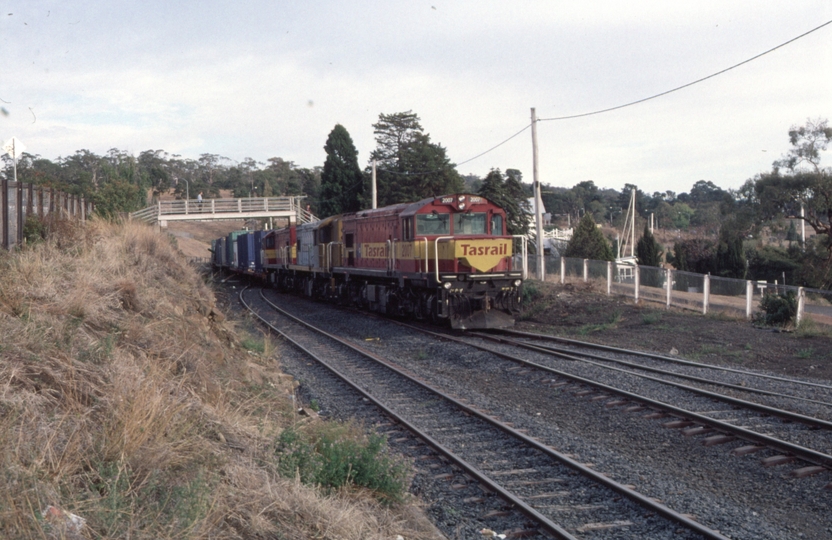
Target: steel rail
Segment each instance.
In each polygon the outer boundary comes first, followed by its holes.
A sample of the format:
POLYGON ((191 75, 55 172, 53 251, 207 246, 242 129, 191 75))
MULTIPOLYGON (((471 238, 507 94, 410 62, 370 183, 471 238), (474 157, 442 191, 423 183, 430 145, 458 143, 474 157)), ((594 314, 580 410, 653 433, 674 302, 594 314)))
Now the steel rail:
MULTIPOLYGON (((718 431, 729 433, 743 439, 793 454, 808 462, 832 469, 832 456, 818 451, 758 433, 672 405, 573 374, 542 365, 484 346, 468 342, 460 338, 410 326, 414 329, 448 340, 464 344, 509 360, 572 380, 649 406, 714 428, 718 431)), ((769 407, 690 387, 691 390, 712 397, 762 411, 769 411, 773 415, 778 411, 784 414, 793 416, 796 421, 812 424, 816 422, 828 422, 769 407)), ((668 383, 659 379, 641 375, 642 377, 656 379, 663 383, 668 383)), ((552 354, 541 348, 540 352, 552 354)), ((678 385, 684 389, 686 385, 678 385)))
POLYGON ((580 346, 624 354, 628 354, 648 357, 678 364, 736 373, 751 376, 806 386, 822 388, 832 390, 832 385, 828 385, 784 377, 750 372, 728 367, 711 365, 679 358, 662 355, 655 353, 636 351, 556 336, 537 334, 508 329, 496 329, 492 331, 534 339, 554 341, 580 346))
MULTIPOLYGON (((637 373, 608 366, 584 358, 591 358, 605 362, 615 363, 642 370, 688 380, 725 387, 746 392, 807 402, 825 406, 832 407, 832 403, 755 388, 728 383, 691 375, 669 372, 659 368, 641 365, 633 362, 586 353, 544 346, 539 346, 510 339, 493 336, 473 331, 471 335, 487 340, 503 343, 539 352, 543 352, 567 359, 578 361, 597 366, 668 384, 689 390, 700 391, 694 387, 690 387, 662 379, 651 377, 637 373)), ((832 423, 819 419, 813 419, 812 423, 832 430, 832 423)), ((805 417, 786 411, 780 411, 789 415, 788 419, 798 421, 805 421, 805 417)), ((636 355, 636 351, 631 351, 629 355, 636 355)), ((714 394, 721 397, 723 394, 714 394)), ((734 399, 727 396, 726 399, 734 399)))
MULTIPOLYGON (((712 540, 729 540, 724 535, 675 511, 664 505, 604 475, 585 466, 555 450, 443 392, 409 375, 387 361, 357 346, 312 325, 286 312, 264 297, 261 288, 261 296, 265 302, 287 317, 379 363, 422 388, 442 397, 467 413, 480 419, 498 428, 538 450, 566 466, 628 498, 639 505, 712 540)), ((559 526, 504 489, 475 467, 458 456, 380 403, 354 383, 299 344, 266 322, 264 318, 249 308, 243 300, 243 290, 240 294, 240 301, 259 319, 285 337, 300 349, 310 355, 369 399, 414 433, 428 441, 443 454, 476 477, 520 509, 526 515, 546 526, 547 530, 561 538, 575 538, 559 526)))
MULTIPOLYGON (((487 475, 431 437, 381 402, 346 375, 342 373, 297 341, 270 323, 245 302, 243 295, 247 288, 239 292, 240 302, 265 325, 283 337, 298 349, 312 358, 347 384, 390 417, 423 440, 430 446, 453 462, 473 478, 501 496, 506 501, 515 506, 524 514, 539 524, 549 533, 562 540, 579 540, 560 526, 546 517, 490 479, 487 475)), ((286 312, 263 297, 266 302, 285 316, 355 351, 376 361, 379 359, 355 346, 309 324, 286 312)), ((447 399, 467 412, 494 423, 479 412, 429 387, 381 360, 380 363, 415 383, 447 399)))

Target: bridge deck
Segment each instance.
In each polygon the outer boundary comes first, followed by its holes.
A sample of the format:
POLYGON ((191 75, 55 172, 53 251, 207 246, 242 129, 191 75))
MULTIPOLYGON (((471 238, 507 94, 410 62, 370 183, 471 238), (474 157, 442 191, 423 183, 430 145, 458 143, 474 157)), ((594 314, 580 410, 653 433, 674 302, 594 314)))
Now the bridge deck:
POLYGON ((305 196, 293 196, 291 197, 267 197, 224 199, 210 199, 199 201, 194 199, 184 200, 159 201, 157 204, 131 214, 131 218, 152 222, 160 222, 194 220, 253 219, 260 218, 276 218, 287 217, 291 223, 304 223, 318 220, 310 212, 302 207, 301 201, 305 196))

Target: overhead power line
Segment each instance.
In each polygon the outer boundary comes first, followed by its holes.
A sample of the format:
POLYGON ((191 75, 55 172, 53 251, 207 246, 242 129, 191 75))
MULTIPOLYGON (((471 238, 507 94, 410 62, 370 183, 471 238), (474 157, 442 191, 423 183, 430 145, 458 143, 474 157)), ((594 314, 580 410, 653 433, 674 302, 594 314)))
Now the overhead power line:
POLYGON ((802 34, 748 59, 731 66, 715 73, 669 90, 644 98, 624 104, 604 109, 590 112, 572 115, 548 118, 542 118, 537 121, 555 121, 571 119, 601 114, 628 107, 661 97, 694 85, 720 75, 757 59, 794 42, 827 26, 832 24, 832 19, 802 34))
POLYGON ((518 132, 496 145, 481 153, 467 160, 461 162, 457 164, 457 166, 462 165, 469 162, 474 160, 492 151, 518 136, 531 127, 531 124, 528 124, 518 132))
MULTIPOLYGON (((629 107, 667 95, 689 87, 718 76, 753 61, 790 44, 823 28, 832 24, 832 19, 806 32, 761 53, 722 70, 672 89, 641 99, 620 105, 599 110, 583 113, 565 116, 537 119, 538 122, 567 120, 601 114, 629 107)), ((457 167, 475 160, 493 151, 521 134, 531 127, 531 122, 513 135, 494 146, 468 159, 456 164, 457 167)), ((421 173, 400 173, 388 170, 385 172, 407 176, 421 174, 428 174, 442 170, 437 168, 437 171, 428 171, 421 173)))

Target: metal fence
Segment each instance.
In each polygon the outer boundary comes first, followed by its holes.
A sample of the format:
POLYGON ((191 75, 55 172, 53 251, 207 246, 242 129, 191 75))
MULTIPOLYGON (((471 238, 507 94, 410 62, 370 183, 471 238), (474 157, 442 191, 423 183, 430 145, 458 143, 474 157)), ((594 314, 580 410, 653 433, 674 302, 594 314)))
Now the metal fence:
POLYGON ((615 294, 630 297, 637 302, 641 300, 664 304, 668 307, 674 307, 699 311, 703 313, 716 312, 750 318, 761 311, 760 302, 765 294, 793 294, 797 302, 797 321, 810 320, 819 324, 832 325, 832 291, 806 288, 773 283, 719 277, 669 269, 621 263, 561 257, 547 262, 546 268, 549 281, 557 280, 561 283, 591 283, 609 295, 615 294))
POLYGON ((36 216, 42 220, 74 218, 84 221, 93 209, 92 203, 86 201, 81 197, 71 195, 52 189, 25 183, 6 180, 0 180, 0 244, 7 251, 24 242, 24 228, 27 217, 31 215, 36 216))

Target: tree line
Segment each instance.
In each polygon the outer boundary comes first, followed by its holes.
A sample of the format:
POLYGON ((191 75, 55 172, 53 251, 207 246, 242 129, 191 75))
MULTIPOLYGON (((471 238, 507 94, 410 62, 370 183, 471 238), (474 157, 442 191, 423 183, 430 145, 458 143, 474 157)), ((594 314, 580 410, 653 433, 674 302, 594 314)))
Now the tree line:
MULTIPOLYGON (((53 161, 25 152, 18 162, 18 180, 54 188, 94 201, 98 213, 106 217, 141 209, 171 189, 176 197, 219 197, 221 190, 229 190, 234 197, 304 195, 313 212, 322 217, 371 207, 371 163, 375 162, 378 206, 464 191, 482 195, 507 209, 510 234, 525 234, 530 227, 532 183, 524 183, 521 170, 493 168, 485 177, 461 175, 441 144, 432 141, 415 112, 407 111, 381 115, 373 126, 376 144, 362 167, 349 131, 338 123, 329 134, 324 145, 326 156, 323 165, 306 169, 278 156, 261 162, 248 158, 239 163, 217 154, 201 154, 197 160, 159 150, 146 150, 136 156, 114 148, 101 157, 86 149, 53 161)), ((785 273, 793 283, 826 287, 832 284, 832 185, 829 168, 821 167, 822 152, 826 150, 832 133, 826 120, 817 119, 789 129, 789 150, 772 165, 772 170, 749 179, 737 190, 723 189, 706 179, 695 182, 688 193, 663 192, 645 193, 629 183, 621 190, 598 187, 589 179, 569 188, 543 186, 542 199, 556 226, 573 226, 583 219, 620 228, 633 190, 641 226, 651 220, 659 229, 680 231, 693 238, 651 250, 680 269, 733 277, 775 278, 785 273), (793 219, 800 219, 802 205, 806 226, 815 233, 805 245, 798 241, 793 219), (784 234, 792 243, 788 249, 773 247, 760 239, 784 234)), ((579 255, 583 238, 580 225, 566 254, 579 255)), ((590 252, 612 257, 614 239, 602 237, 609 249, 591 245, 590 252)), ((8 156, 3 156, 2 177, 12 179, 12 163, 8 156)), ((588 235, 596 239, 595 231, 585 228, 588 235)))
MULTIPOLYGON (((809 120, 802 126, 792 126, 788 133, 790 146, 781 158, 773 162, 771 171, 755 175, 736 190, 723 190, 709 181, 697 181, 689 193, 657 192, 650 196, 636 190, 636 198, 639 217, 644 226, 644 232, 637 246, 638 263, 658 267, 664 260, 680 270, 733 278, 786 282, 790 284, 827 289, 832 285, 832 169, 821 166, 822 153, 828 149, 832 131, 825 119, 809 120), (692 232, 693 237, 677 241, 671 246, 660 246, 646 225, 651 214, 664 227, 692 232), (804 243, 797 233, 796 223, 802 220, 810 234, 804 243), (769 241, 773 237, 785 240, 786 248, 769 241)), ((622 192, 598 189, 590 180, 567 190, 552 190, 543 196, 548 208, 569 216, 581 214, 581 220, 564 256, 613 260, 609 240, 597 231, 596 223, 619 224, 634 187, 628 184, 622 192)))

